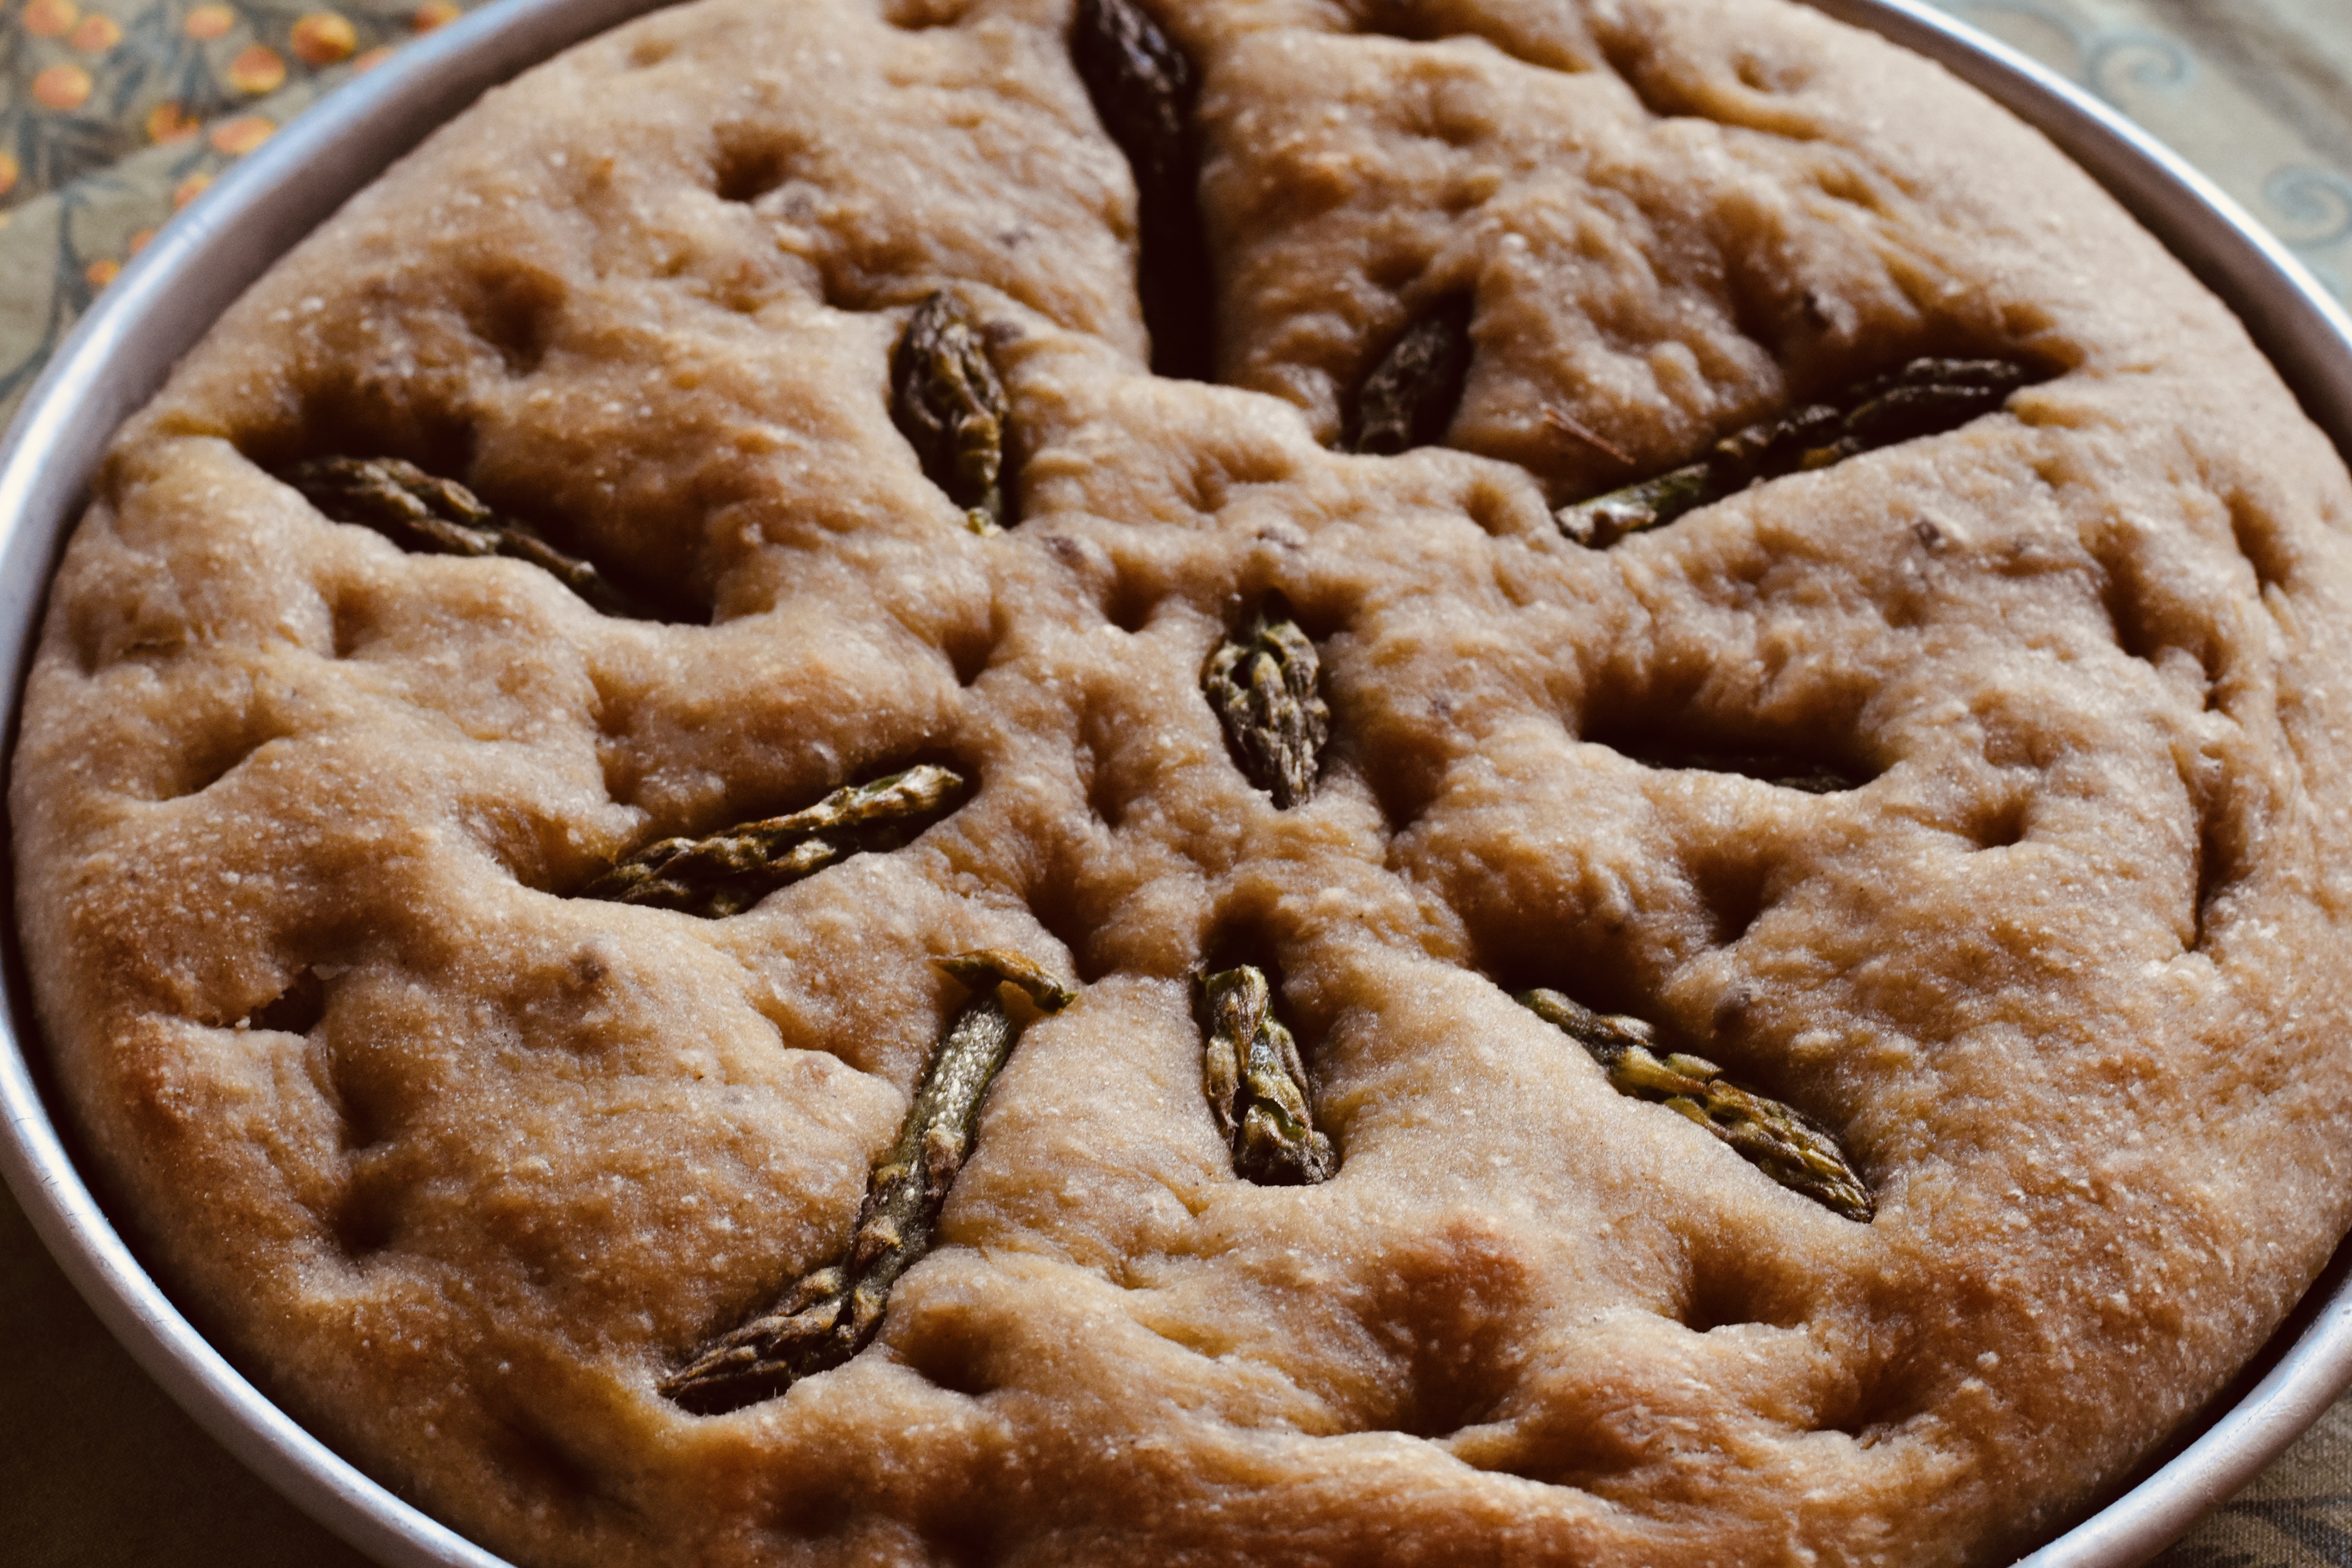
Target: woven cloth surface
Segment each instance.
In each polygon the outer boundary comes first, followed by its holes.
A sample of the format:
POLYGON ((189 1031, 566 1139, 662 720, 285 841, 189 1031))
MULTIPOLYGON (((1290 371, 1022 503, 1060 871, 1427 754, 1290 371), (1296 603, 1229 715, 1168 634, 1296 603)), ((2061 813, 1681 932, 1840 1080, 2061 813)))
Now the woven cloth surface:
MULTIPOLYGON (((480 0, 6 0, 0 4, 0 420, 11 414, 66 331, 156 229, 202 197, 213 177, 327 91, 480 0)), ((0 1194, 0 1563, 10 1568, 363 1568, 363 1560, 285 1503, 184 1417, 112 1341, 49 1258, 13 1200, 0 1194)), ((2275 233, 2340 297, 2352 292, 2352 0, 1942 0, 1946 9, 2042 60, 2139 121, 2210 174, 2275 233)), ((2352 1398, 2347 1398, 2251 1484, 2158 1560, 2158 1568, 2352 1568, 2352 1398)))

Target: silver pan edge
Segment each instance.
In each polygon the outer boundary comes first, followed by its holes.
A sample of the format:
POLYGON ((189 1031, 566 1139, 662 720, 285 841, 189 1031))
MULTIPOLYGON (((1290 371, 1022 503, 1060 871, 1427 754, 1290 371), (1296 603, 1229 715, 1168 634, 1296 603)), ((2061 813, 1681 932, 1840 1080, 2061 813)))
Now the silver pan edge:
MULTIPOLYGON (((275 260, 402 153, 488 89, 575 42, 652 8, 648 0, 502 0, 416 44, 313 109, 227 174, 133 261, 59 348, 0 443, 0 685, 12 757, 26 677, 54 567, 113 430, 151 395, 215 318, 275 260)), ((205 1431, 311 1518, 387 1568, 508 1568, 368 1478, 274 1406, 188 1323, 129 1249, 83 1181, 47 1109, 41 1068, 27 1051, 38 1031, 12 917, 0 931, 0 1174, 73 1285, 136 1361, 205 1431)), ((2352 320, 2277 241, 2195 170, 2081 89, 1916 0, 1805 0, 1806 5, 1935 59, 2043 132, 2125 205, 2236 312, 2315 420, 2352 460, 2352 320)), ((2342 1251, 2250 1369, 2106 1504, 2021 1561, 2021 1568, 2134 1568, 2244 1486, 2352 1384, 2352 1247, 2342 1251)), ((14 915, 13 861, 0 887, 14 915)))

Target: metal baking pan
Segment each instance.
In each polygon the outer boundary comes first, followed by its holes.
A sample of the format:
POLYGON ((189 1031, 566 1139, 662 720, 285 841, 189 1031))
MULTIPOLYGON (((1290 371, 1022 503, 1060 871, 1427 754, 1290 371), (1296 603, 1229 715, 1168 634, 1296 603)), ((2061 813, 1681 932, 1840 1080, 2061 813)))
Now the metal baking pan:
MULTIPOLYGON (((484 90, 582 39, 654 6, 646 0, 502 0, 411 47, 313 110, 249 158, 144 250, 63 344, 0 445, 0 679, 10 741, 50 575, 111 431, 155 391, 173 364, 240 291, 345 199, 484 90)), ((51 1116, 13 920, 0 922, 0 1173, 73 1284, 142 1367, 213 1436, 320 1523, 389 1568, 505 1568, 502 1563, 373 1482, 275 1407, 189 1325, 124 1243, 86 1186, 51 1116)), ((2032 61, 1911 0, 1807 0, 1817 8, 1936 59, 2042 131, 2113 193, 2237 312, 2316 422, 2352 457, 2352 321, 2282 247, 2208 181, 2106 107, 2032 61)), ((2248 1482, 2352 1384, 2352 1247, 2343 1250, 2252 1366, 2107 1503, 2023 1561, 2033 1568, 2125 1568, 2142 1563, 2248 1482)))

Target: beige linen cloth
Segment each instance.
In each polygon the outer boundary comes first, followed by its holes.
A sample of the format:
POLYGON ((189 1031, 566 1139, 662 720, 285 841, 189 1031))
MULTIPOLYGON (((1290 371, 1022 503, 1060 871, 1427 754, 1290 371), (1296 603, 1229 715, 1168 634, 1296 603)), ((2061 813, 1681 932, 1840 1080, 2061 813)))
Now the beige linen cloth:
MULTIPOLYGON (((311 100, 478 0, 0 0, 0 419, 11 414, 65 331, 160 226, 311 100)), ((113 1342, 47 1256, 15 1203, 0 1192, 0 1568, 364 1568, 363 1560, 278 1498, 184 1417, 113 1342)), ((2284 240, 2339 298, 2352 295, 2352 0, 1939 0, 1948 11, 2040 58, 2135 118, 2207 172, 2284 240)), ((2352 1568, 2352 1396, 2158 1561, 2159 1568, 2352 1568)))

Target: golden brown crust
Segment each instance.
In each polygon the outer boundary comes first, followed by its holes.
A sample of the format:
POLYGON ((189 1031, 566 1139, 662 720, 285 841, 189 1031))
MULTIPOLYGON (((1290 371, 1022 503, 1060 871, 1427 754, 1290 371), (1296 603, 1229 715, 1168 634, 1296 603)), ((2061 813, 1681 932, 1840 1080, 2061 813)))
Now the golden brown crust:
POLYGON ((199 1322, 289 1408, 407 1496, 527 1563, 1507 1562, 1612 1564, 1993 1562, 2095 1498, 2258 1346, 2346 1228, 2352 480, 2230 318, 2065 162, 1930 66, 1773 0, 1209 0, 1163 10, 1203 69, 1204 212, 1221 282, 1223 386, 1150 378, 1133 285, 1132 188, 1067 61, 1060 0, 705 2, 626 26, 494 94, 360 198, 246 298, 124 436, 55 587, 15 768, 21 926, 60 1078, 122 1211, 199 1322), (732 1415, 687 1415, 655 1384, 838 1248, 958 989, 928 959, 993 945, 1085 981, 1076 1004, 1023 1035, 923 1260, 858 1358, 732 1415), (1930 352, 2022 356, 2055 376, 1961 429, 1767 485, 1602 552, 1560 538, 1549 508, 1676 461, 1741 423, 1930 352), (977 779, 972 801, 908 848, 853 858, 723 921, 571 897, 632 847, 805 805, 836 784, 937 755, 977 779), (1537 983, 1631 1014, 1828 1124, 1875 1192, 1868 1226, 1808 1204, 1667 1110, 1629 1099, 1505 989, 1537 983), (268 468, 336 449, 436 466, 710 624, 608 619, 523 563, 416 555, 320 515, 268 468), (1342 1167, 1314 1188, 1240 1182, 1204 1099, 1187 970, 1235 951, 1275 963, 1342 1167), (945 286, 987 321, 1019 445, 1018 528, 976 537, 891 426, 887 363, 908 312, 945 286), (1281 813, 1236 770, 1199 685, 1210 650, 1276 589, 1318 643, 1335 734, 1316 798, 1281 813), (1476 355, 1449 449, 1336 454, 1349 390, 1430 300, 1473 289, 1476 355), (1828 795, 1637 759, 1653 742, 1806 750, 1863 781, 1828 795))

